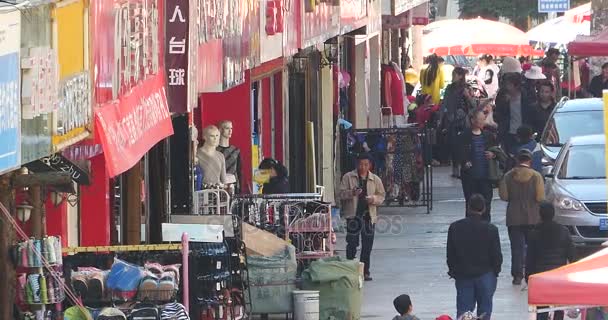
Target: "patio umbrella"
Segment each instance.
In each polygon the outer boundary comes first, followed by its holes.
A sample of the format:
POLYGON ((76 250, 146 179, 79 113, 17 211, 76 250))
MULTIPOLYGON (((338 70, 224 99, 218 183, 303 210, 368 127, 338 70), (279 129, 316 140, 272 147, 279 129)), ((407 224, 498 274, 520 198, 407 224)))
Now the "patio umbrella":
POLYGON ((574 23, 582 23, 586 21, 591 22, 591 13, 592 9, 591 6, 591 2, 582 5, 574 8, 565 12, 563 17, 568 21, 574 23))
POLYGON ((576 23, 571 20, 568 20, 563 16, 557 18, 548 20, 532 29, 526 33, 528 40, 532 43, 540 42, 552 45, 564 45, 575 40, 578 35, 590 35, 590 21, 583 21, 580 23, 576 23))
POLYGON ((475 56, 486 53, 496 56, 504 56, 533 55, 535 52, 531 46, 524 32, 510 25, 503 23, 479 18, 467 20, 451 20, 442 21, 443 25, 439 26, 435 28, 427 34, 423 36, 423 49, 426 54, 435 53, 439 55, 460 55, 475 56))

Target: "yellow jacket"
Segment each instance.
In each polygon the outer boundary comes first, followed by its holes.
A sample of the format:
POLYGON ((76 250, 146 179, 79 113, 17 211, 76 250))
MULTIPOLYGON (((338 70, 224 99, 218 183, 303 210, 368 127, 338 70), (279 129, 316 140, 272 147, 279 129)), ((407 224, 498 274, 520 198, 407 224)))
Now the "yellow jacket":
POLYGON ((420 81, 422 90, 421 90, 423 94, 428 94, 432 96, 432 100, 433 104, 438 105, 441 99, 440 93, 443 88, 445 83, 443 71, 443 64, 440 64, 437 71, 437 75, 435 79, 431 84, 427 86, 424 82, 425 77, 428 70, 428 65, 423 66, 420 72, 420 81))

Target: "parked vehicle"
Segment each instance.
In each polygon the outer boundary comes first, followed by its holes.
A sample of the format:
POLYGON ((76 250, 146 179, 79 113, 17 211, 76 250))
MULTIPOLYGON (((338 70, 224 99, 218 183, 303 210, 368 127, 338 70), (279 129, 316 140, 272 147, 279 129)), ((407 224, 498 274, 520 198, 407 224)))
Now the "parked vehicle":
POLYGON ((563 100, 558 104, 550 117, 541 137, 541 147, 544 155, 543 164, 548 165, 554 163, 561 148, 572 137, 587 135, 600 134, 604 132, 603 117, 603 103, 602 99, 596 98, 587 98, 585 99, 563 100))
POLYGON ((572 138, 564 145, 558 156, 554 167, 546 167, 546 196, 548 200, 553 202, 556 210, 555 221, 567 227, 576 246, 599 246, 608 239, 608 212, 607 207, 608 193, 606 182, 605 135, 597 135, 581 136, 572 138))

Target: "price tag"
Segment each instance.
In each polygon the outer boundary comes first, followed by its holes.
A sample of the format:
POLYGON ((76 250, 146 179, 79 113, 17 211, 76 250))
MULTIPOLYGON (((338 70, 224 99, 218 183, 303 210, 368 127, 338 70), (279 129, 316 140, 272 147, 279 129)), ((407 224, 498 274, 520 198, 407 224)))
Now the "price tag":
POLYGON ((222 265, 221 261, 217 261, 216 265, 216 269, 219 270, 221 269, 221 265, 222 265))

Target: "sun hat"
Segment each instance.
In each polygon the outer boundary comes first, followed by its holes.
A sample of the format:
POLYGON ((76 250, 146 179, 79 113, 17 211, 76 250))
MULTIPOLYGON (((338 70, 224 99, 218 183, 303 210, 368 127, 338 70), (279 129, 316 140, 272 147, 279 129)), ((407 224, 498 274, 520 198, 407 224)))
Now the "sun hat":
POLYGON ((522 72, 522 68, 520 62, 514 58, 510 57, 504 57, 501 69, 502 74, 509 73, 520 73, 522 72))
POLYGON ((546 76, 542 73, 542 69, 538 66, 531 66, 531 68, 524 73, 524 77, 531 80, 542 80, 546 79, 546 76))
POLYGON ((413 85, 417 84, 419 82, 419 78, 418 73, 412 68, 410 68, 405 71, 405 82, 413 85))

